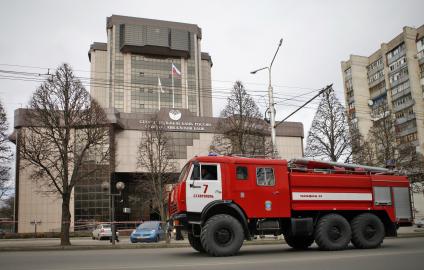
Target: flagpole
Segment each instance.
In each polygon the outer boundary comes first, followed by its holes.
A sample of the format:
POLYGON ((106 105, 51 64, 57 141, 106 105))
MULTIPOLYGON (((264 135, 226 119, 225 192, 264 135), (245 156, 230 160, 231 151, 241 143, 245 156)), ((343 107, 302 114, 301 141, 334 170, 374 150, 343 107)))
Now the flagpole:
POLYGON ((174 79, 173 72, 174 74, 173 65, 173 60, 171 66, 171 70, 172 86, 172 107, 174 110, 175 106, 174 93, 174 79))
POLYGON ((158 106, 159 112, 161 107, 161 101, 160 94, 161 90, 160 79, 158 76, 158 106))
POLYGON ((186 83, 186 94, 185 92, 186 96, 186 108, 189 109, 188 98, 189 89, 188 88, 188 83, 187 72, 186 74, 186 79, 185 77, 186 81, 185 79, 186 83))

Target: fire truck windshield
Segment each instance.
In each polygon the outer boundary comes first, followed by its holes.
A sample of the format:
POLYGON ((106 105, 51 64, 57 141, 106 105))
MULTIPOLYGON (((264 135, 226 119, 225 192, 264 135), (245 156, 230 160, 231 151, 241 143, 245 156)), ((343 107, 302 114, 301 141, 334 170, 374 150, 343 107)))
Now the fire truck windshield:
POLYGON ((187 163, 183 168, 181 171, 180 176, 179 174, 178 182, 181 182, 185 180, 187 176, 190 166, 190 163, 187 163))

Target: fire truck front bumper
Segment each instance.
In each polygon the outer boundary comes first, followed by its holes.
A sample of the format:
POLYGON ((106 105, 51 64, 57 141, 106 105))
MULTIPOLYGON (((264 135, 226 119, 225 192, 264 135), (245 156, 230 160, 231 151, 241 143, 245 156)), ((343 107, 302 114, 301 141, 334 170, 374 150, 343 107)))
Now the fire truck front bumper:
POLYGON ((174 214, 171 218, 173 226, 184 230, 184 229, 186 230, 188 226, 188 221, 187 214, 185 213, 177 213, 179 214, 174 214))

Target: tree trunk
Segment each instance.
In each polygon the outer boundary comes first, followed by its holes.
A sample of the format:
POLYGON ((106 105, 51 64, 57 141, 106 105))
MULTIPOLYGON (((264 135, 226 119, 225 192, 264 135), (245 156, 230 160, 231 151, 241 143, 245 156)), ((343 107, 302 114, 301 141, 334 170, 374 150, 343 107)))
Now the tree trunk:
POLYGON ((70 194, 63 194, 62 197, 62 208, 61 229, 61 246, 67 246, 71 245, 70 240, 70 228, 71 216, 69 207, 70 205, 70 194))

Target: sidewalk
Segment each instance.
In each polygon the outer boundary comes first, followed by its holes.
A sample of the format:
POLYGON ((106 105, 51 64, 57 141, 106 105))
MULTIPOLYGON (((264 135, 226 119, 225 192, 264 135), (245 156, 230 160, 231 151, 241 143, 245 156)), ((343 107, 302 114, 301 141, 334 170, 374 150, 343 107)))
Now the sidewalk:
MULTIPOLYGON (((163 241, 156 243, 130 243, 129 237, 120 237, 120 242, 117 242, 115 246, 112 246, 109 240, 93 240, 89 237, 82 237, 80 238, 71 238, 72 246, 63 247, 59 246, 60 240, 56 238, 22 239, 0 239, 0 251, 35 251, 58 250, 83 250, 106 249, 134 249, 157 248, 173 248, 188 247, 190 246, 187 239, 179 241, 173 240, 168 244, 163 241)), ((403 227, 398 230, 398 237, 402 238, 405 237, 424 237, 424 228, 419 229, 415 227, 403 227)), ((284 240, 280 236, 277 240, 273 237, 266 237, 263 239, 257 239, 250 241, 246 241, 244 245, 255 245, 278 244, 285 244, 284 240)))

